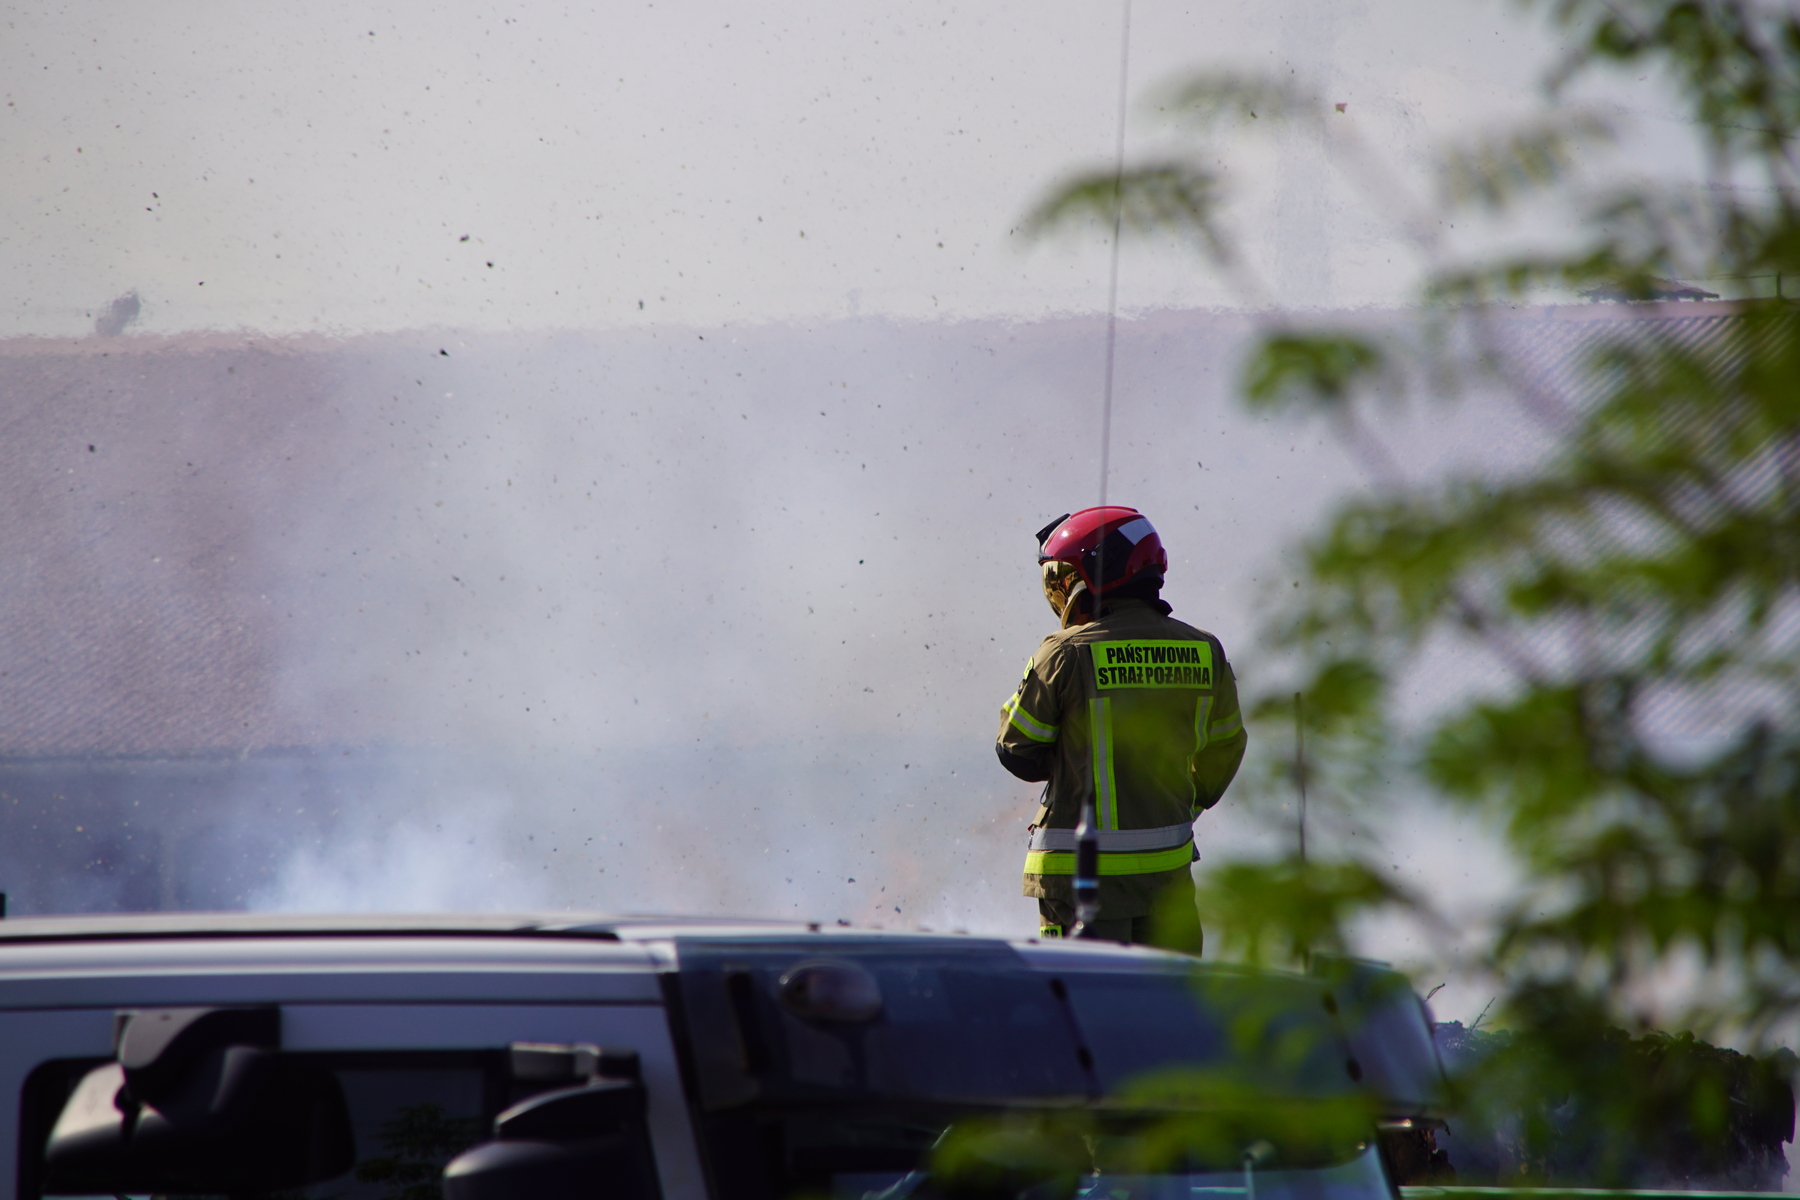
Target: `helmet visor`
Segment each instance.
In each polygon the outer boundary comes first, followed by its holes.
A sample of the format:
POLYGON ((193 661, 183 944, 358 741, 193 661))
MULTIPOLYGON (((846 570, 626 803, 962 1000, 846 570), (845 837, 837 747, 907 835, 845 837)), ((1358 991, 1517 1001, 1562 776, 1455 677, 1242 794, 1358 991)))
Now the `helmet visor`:
POLYGON ((1042 584, 1045 597, 1056 616, 1061 619, 1067 607, 1072 590, 1081 580, 1073 564, 1055 559, 1041 563, 1042 584))

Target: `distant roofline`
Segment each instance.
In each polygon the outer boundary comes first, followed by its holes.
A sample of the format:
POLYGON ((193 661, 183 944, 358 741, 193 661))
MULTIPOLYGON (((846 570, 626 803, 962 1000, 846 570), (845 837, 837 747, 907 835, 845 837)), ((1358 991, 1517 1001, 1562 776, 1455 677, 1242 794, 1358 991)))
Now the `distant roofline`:
MULTIPOLYGON (((1573 322, 1614 321, 1627 318, 1656 320, 1703 317, 1740 316, 1754 304, 1761 304, 1767 301, 1721 300, 1674 300, 1640 301, 1601 300, 1566 304, 1523 307, 1511 311, 1508 315, 1540 316, 1548 319, 1573 322)), ((1800 305, 1789 305, 1800 310, 1800 305)))
POLYGON ((94 768, 165 763, 212 765, 262 760, 331 758, 443 752, 465 749, 447 742, 411 742, 352 742, 293 743, 158 750, 30 752, 9 752, 0 748, 0 769, 43 767, 65 768, 72 765, 94 768))
MULTIPOLYGON (((252 329, 170 331, 163 334, 133 331, 114 336, 25 334, 0 337, 0 356, 108 357, 172 352, 185 353, 253 350, 274 355, 304 355, 341 352, 345 347, 415 340, 421 343, 447 339, 481 342, 561 342, 573 337, 649 336, 677 330, 730 330, 740 333, 812 333, 822 326, 879 323, 934 329, 962 326, 1011 330, 1105 320, 1103 312, 1076 312, 1022 317, 995 315, 948 321, 919 318, 850 317, 800 321, 746 322, 707 322, 661 326, 562 327, 516 330, 431 326, 385 330, 303 331, 269 332, 252 329)), ((1337 307, 1248 308, 1205 306, 1152 306, 1120 314, 1130 324, 1156 324, 1192 317, 1212 318, 1225 323, 1265 321, 1273 316, 1302 323, 1346 318, 1402 315, 1439 307, 1483 307, 1497 315, 1553 316, 1562 319, 1736 315, 1751 303, 1766 303, 1774 297, 1757 300, 1573 300, 1565 302, 1454 306, 1374 304, 1337 307)))

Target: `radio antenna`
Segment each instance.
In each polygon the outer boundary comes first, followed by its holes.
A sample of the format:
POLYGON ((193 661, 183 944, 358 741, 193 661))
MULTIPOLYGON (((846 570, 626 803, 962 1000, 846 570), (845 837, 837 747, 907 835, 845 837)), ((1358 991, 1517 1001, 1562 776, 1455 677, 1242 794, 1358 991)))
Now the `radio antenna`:
MULTIPOLYGON (((1109 281, 1100 453, 1099 507, 1107 506, 1117 309, 1117 296, 1122 218, 1122 185, 1130 35, 1130 0, 1122 0, 1121 46, 1115 148, 1112 236, 1109 281)), ((1098 841, 1093 799, 1083 803, 1077 830, 1076 870, 1072 888, 1076 901, 1076 922, 1071 932, 1075 938, 1090 937, 1099 910, 1098 841)), ((1091 601, 1093 618, 1100 618, 1099 589, 1105 578, 1105 538, 1101 539, 1096 554, 1096 589, 1091 601)))
POLYGON ((1307 861, 1306 838, 1306 817, 1307 801, 1303 722, 1303 704, 1302 693, 1297 691, 1294 695, 1295 711, 1295 732, 1296 746, 1295 775, 1298 791, 1298 854, 1300 863, 1303 867, 1307 861))

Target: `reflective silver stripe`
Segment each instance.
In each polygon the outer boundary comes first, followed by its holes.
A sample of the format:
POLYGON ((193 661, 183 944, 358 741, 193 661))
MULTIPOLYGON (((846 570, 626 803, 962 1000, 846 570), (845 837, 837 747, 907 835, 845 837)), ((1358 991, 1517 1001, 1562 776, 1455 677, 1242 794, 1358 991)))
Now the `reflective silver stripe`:
POLYGON ((1203 695, 1197 699, 1195 717, 1195 745, 1194 751, 1197 755, 1207 747, 1208 739, 1207 723, 1213 700, 1212 695, 1203 695))
MULTIPOLYGON (((1179 847, 1192 840, 1192 824, 1178 824, 1148 829, 1098 831, 1098 841, 1101 852, 1124 852, 1158 850, 1179 847)), ((1029 847, 1031 851, 1063 852, 1077 849, 1075 829, 1055 828, 1038 828, 1032 832, 1029 847)))
POLYGON ((1021 706, 1020 697, 1015 696, 1004 707, 1009 723, 1034 741, 1045 742, 1055 741, 1058 727, 1045 725, 1034 718, 1021 706))
POLYGON ((1241 711, 1235 713, 1227 720, 1214 723, 1211 728, 1211 737, 1230 737, 1243 729, 1241 711))
POLYGON ((1155 532, 1151 524, 1147 519, 1140 517, 1121 525, 1117 532, 1124 537, 1134 546, 1145 537, 1155 532))

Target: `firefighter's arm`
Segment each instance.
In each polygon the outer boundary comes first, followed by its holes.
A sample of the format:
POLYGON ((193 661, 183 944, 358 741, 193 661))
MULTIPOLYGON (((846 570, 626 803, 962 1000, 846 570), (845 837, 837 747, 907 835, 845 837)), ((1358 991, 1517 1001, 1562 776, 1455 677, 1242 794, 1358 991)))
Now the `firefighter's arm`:
POLYGON ((1207 718, 1206 742, 1192 759, 1192 775, 1195 788, 1195 811, 1208 810, 1218 803, 1235 776, 1243 758, 1247 743, 1234 676, 1221 648, 1217 648, 1218 678, 1212 706, 1207 718))
POLYGON ((1029 782, 1042 782, 1050 777, 1061 716, 1060 707, 1043 665, 1034 657, 1027 665, 1018 689, 1002 707, 1001 722, 996 741, 996 753, 1002 765, 1016 777, 1029 782))

